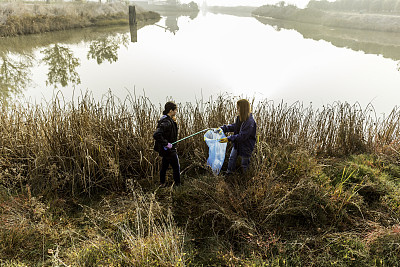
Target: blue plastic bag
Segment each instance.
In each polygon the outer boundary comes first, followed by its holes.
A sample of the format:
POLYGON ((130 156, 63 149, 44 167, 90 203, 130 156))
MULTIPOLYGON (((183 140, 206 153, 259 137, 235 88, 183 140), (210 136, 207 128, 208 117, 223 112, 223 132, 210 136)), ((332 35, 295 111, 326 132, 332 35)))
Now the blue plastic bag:
POLYGON ((208 130, 204 135, 204 139, 207 144, 209 148, 209 156, 207 161, 207 165, 211 167, 212 170, 215 175, 218 175, 221 169, 224 162, 227 144, 228 143, 220 143, 219 140, 226 137, 222 130, 216 133, 214 130, 208 130))

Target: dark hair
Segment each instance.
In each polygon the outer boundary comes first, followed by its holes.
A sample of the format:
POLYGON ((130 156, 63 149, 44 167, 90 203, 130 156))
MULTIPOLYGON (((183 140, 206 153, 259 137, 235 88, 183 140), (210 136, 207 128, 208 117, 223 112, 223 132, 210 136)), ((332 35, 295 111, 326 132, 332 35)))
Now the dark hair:
POLYGON ((242 99, 238 101, 237 102, 237 106, 239 109, 239 118, 241 122, 242 122, 246 121, 249 117, 251 112, 250 104, 247 99, 242 99))
POLYGON ((175 103, 171 102, 167 102, 165 105, 164 112, 163 110, 163 115, 167 115, 170 111, 170 110, 174 110, 178 107, 177 106, 175 103))

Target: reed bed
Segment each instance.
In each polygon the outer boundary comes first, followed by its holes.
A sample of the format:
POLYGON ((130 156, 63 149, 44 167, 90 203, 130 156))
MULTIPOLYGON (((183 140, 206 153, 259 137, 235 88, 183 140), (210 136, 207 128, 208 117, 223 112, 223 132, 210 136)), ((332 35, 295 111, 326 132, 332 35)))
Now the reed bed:
MULTIPOLYGON (((269 101, 252 102, 253 113, 258 126, 256 147, 248 174, 226 178, 214 175, 205 165, 208 151, 201 134, 178 144, 184 184, 180 187, 161 189, 157 187, 160 158, 153 150, 154 141, 152 136, 163 109, 162 105, 152 103, 147 97, 131 95, 121 101, 110 93, 97 102, 90 94, 83 94, 73 101, 65 101, 60 93, 47 103, 38 105, 23 102, 3 103, 1 107, 0 133, 3 137, 0 142, 0 238, 0 264, 7 266, 19 264, 76 265, 183 266, 192 264, 226 266, 270 265, 275 266, 327 266, 333 264, 346 267, 356 262, 361 266, 391 266, 399 260, 400 221, 399 166, 399 111, 396 107, 387 117, 376 117, 372 106, 362 107, 339 102, 317 109, 297 103, 291 105, 269 101)), ((178 105, 179 138, 204 129, 217 127, 234 120, 237 98, 225 94, 178 105)))
MULTIPOLYGON (((20 102, 16 102, 9 105, 3 103, 0 125, 1 143, 0 158, 2 174, 1 182, 14 186, 29 183, 36 192, 69 192, 73 194, 89 194, 94 190, 123 190, 127 179, 157 181, 160 157, 153 150, 154 141, 152 136, 163 107, 154 105, 147 97, 128 96, 123 102, 110 94, 96 102, 89 94, 81 96, 76 102, 67 102, 59 95, 46 104, 36 105, 20 102)), ((312 155, 331 156, 349 155, 354 153, 377 152, 397 157, 400 144, 400 111, 396 108, 385 118, 377 118, 371 106, 363 110, 359 106, 346 103, 337 103, 317 109, 297 103, 290 105, 266 100, 253 104, 253 113, 258 125, 258 140, 254 157, 258 163, 257 168, 261 168, 269 153, 269 148, 278 148, 283 151, 288 149, 301 149, 312 155)), ((234 121, 236 100, 226 94, 207 100, 199 100, 193 103, 179 104, 178 122, 180 138, 206 128, 215 128, 234 121)), ((200 135, 179 143, 178 148, 183 172, 204 169, 208 150, 200 135)))

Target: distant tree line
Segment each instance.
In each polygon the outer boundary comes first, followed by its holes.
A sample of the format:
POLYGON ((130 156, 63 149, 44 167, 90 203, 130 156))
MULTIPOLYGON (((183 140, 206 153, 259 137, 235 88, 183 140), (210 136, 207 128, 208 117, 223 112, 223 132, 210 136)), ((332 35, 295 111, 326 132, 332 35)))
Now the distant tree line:
POLYGON ((334 2, 330 2, 326 0, 317 1, 315 0, 311 0, 308 5, 309 8, 314 8, 323 10, 336 11, 349 11, 353 12, 355 11, 359 12, 382 13, 400 13, 400 0, 338 0, 334 2))

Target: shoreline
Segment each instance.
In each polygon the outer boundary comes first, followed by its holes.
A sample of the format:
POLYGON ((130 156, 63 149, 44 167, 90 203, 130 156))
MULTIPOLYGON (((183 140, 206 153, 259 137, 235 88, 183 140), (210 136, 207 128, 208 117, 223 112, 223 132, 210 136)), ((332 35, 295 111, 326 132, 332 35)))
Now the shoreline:
MULTIPOLYGON (((88 3, 83 4, 69 3, 61 4, 36 4, 32 5, 24 4, 17 4, 13 6, 9 5, 0 5, 0 9, 6 10, 10 14, 5 17, 0 17, 0 21, 4 22, 0 26, 0 37, 9 37, 58 31, 81 28, 104 26, 125 25, 129 24, 128 17, 128 6, 124 4, 110 4, 88 3), (19 7, 22 11, 18 11, 19 7)), ((152 11, 147 11, 141 8, 136 8, 136 16, 137 22, 142 23, 148 21, 160 19, 160 15, 152 11)))
POLYGON ((318 41, 323 40, 328 42, 337 47, 345 47, 355 51, 362 51, 367 54, 381 55, 385 58, 396 60, 394 61, 400 60, 400 38, 396 33, 390 32, 383 32, 335 27, 330 27, 322 25, 293 21, 284 20, 267 17, 257 16, 253 16, 260 22, 266 25, 269 25, 278 29, 285 29, 294 30, 300 33, 304 38, 318 41))
POLYGON ((325 26, 350 29, 365 30, 383 32, 400 32, 400 16, 377 14, 370 14, 372 13, 365 14, 342 12, 330 12, 312 8, 299 9, 294 6, 284 6, 282 7, 267 5, 258 8, 252 12, 253 16, 258 17, 278 19, 297 22, 307 23, 325 26))

